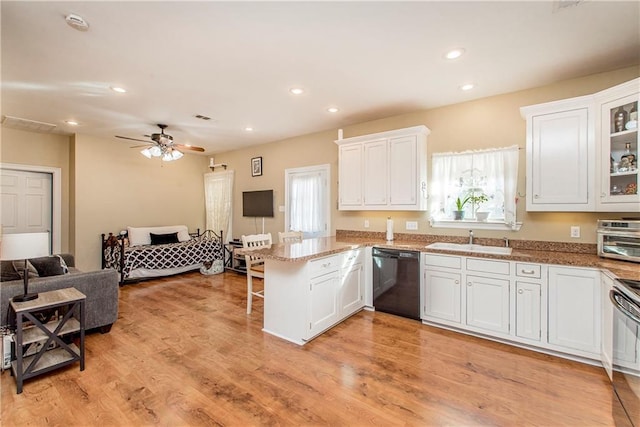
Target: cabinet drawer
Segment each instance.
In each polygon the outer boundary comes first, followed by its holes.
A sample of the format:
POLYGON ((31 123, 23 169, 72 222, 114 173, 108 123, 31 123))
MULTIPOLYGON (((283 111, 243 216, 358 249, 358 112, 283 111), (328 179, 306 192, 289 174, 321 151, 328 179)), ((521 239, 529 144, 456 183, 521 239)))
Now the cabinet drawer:
POLYGON ((516 263, 516 276, 520 277, 541 278, 541 266, 536 264, 516 263))
POLYGON ((357 250, 352 250, 345 252, 341 254, 342 268, 348 268, 356 264, 362 264, 364 260, 364 250, 356 249, 357 250))
POLYGON ((510 265, 508 261, 496 261, 481 259, 471 258, 467 258, 466 263, 466 267, 468 271, 491 273, 497 274, 508 275, 510 271, 510 265))
POLYGON ((425 265, 427 266, 442 267, 458 269, 461 269, 462 266, 461 257, 429 254, 425 254, 425 265))
POLYGON ((340 255, 335 255, 331 256, 309 261, 310 274, 312 278, 316 277, 332 272, 337 271, 340 267, 340 255))

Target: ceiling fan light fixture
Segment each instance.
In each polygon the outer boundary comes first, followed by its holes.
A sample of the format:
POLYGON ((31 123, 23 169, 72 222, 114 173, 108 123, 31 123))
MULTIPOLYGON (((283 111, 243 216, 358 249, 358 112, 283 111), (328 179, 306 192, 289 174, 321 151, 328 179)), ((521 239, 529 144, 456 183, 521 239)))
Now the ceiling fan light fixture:
POLYGON ((177 160, 183 157, 183 153, 175 149, 173 151, 172 149, 171 155, 173 160, 177 160))

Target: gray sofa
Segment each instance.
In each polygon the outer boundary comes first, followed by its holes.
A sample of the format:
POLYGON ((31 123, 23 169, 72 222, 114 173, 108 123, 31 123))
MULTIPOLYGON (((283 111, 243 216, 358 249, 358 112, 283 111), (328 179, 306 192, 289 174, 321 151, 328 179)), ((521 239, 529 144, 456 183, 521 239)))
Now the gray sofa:
MULTIPOLYGON (((87 272, 82 272, 74 268, 74 257, 68 253, 62 255, 69 269, 69 274, 44 277, 29 278, 29 292, 42 292, 71 287, 75 288, 86 295, 86 321, 85 330, 98 329, 103 333, 109 332, 113 323, 117 320, 118 314, 119 282, 119 275, 115 270, 109 269, 87 272)), ((24 288, 22 279, 0 282, 0 325, 5 325, 9 323, 9 302, 12 297, 23 294, 24 288)))

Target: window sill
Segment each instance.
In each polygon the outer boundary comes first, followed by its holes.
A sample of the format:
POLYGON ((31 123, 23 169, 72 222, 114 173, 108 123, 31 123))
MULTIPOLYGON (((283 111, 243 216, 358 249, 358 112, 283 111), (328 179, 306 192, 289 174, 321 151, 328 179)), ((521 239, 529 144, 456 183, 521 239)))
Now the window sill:
POLYGON ((497 222, 487 221, 483 222, 474 220, 439 220, 431 219, 430 222, 431 227, 436 228, 440 228, 479 229, 509 231, 519 231, 522 225, 521 221, 514 224, 509 224, 502 222, 497 222))

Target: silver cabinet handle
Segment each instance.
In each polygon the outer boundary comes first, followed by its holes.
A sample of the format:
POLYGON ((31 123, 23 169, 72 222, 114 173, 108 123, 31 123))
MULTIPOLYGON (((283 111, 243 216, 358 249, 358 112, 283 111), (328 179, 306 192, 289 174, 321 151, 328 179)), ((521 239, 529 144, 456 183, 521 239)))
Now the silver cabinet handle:
POLYGON ((521 272, 522 274, 526 274, 530 275, 535 274, 535 271, 533 270, 526 270, 522 269, 521 272))
POLYGON ((468 282, 467 285, 467 286, 471 287, 469 286, 472 286, 472 282, 468 282))
POLYGON ((523 294, 523 290, 521 289, 519 289, 518 292, 518 294, 523 294))
POLYGON ((539 195, 535 194, 534 197, 536 199, 540 198, 539 197, 539 195))
POLYGON ((455 284, 459 284, 459 280, 455 280, 455 284))

